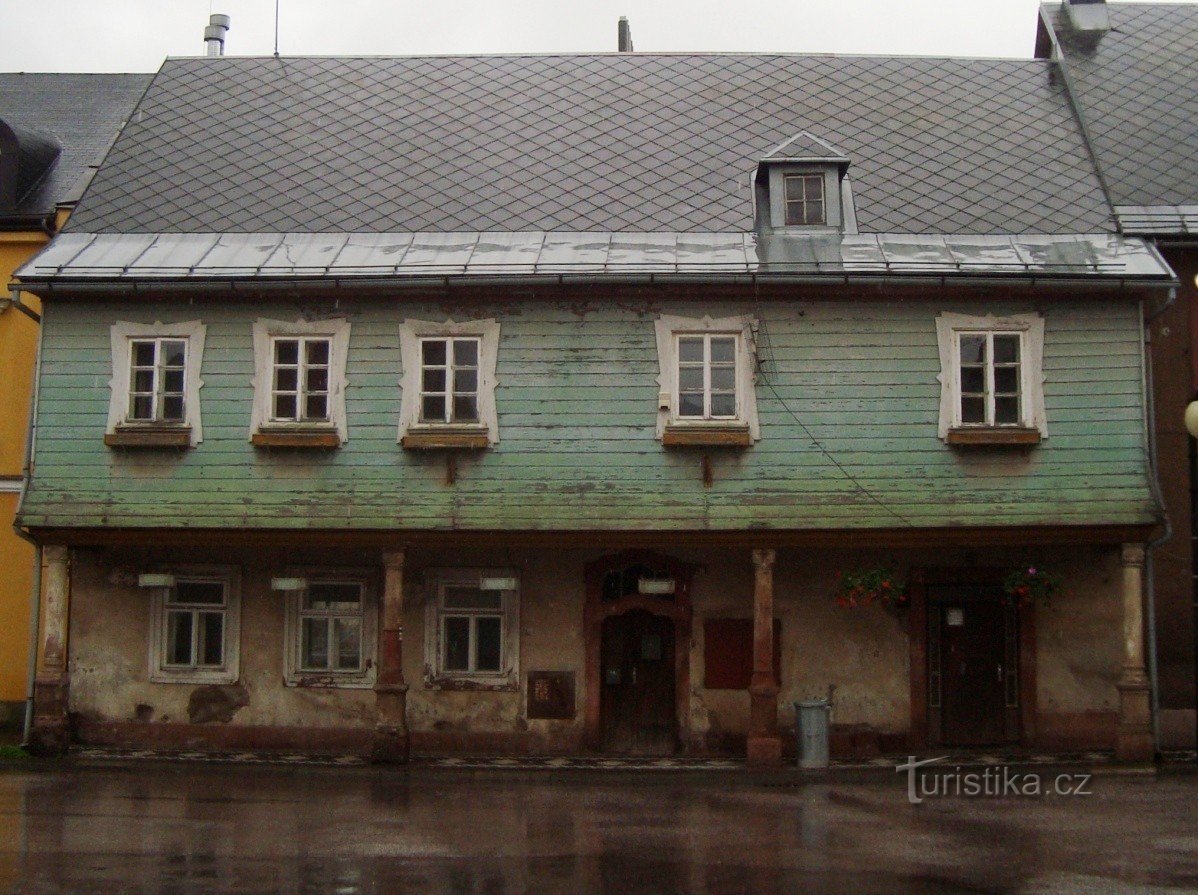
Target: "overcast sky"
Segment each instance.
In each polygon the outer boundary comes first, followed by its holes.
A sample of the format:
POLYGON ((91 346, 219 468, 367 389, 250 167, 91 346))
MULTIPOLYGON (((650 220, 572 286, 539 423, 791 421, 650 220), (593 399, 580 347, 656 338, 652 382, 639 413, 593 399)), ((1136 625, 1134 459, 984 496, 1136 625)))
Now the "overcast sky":
MULTIPOLYGON (((279 49, 283 55, 403 55, 418 54, 615 51, 618 16, 629 16, 637 51, 772 51, 814 53, 956 55, 1029 58, 1033 50, 1038 0, 709 0, 280 0, 279 49)), ((226 52, 231 55, 265 55, 274 51, 274 0, 0 0, 0 24, 4 39, 0 71, 155 71, 165 57, 203 55, 202 31, 212 11, 232 17, 226 52)))

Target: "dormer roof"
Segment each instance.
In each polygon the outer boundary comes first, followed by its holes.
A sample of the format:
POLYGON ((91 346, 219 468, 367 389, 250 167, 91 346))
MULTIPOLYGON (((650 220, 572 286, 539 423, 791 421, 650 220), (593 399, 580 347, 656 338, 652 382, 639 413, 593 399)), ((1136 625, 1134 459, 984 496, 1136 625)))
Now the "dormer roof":
POLYGON ((806 131, 803 131, 769 151, 761 160, 761 164, 809 163, 816 164, 835 164, 844 168, 850 164, 850 158, 823 140, 806 131))

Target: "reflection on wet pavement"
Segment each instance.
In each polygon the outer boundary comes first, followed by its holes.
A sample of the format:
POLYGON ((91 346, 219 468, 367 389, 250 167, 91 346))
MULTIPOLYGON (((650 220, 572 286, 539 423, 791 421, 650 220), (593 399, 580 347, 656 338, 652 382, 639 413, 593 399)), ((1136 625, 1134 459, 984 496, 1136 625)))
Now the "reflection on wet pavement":
POLYGON ((1088 799, 950 799, 909 806, 901 779, 767 786, 737 772, 699 775, 508 774, 501 772, 149 765, 0 773, 0 891, 118 893, 458 893, 476 895, 511 893, 855 893, 1176 893, 1198 889, 1198 776, 1099 777, 1088 799))

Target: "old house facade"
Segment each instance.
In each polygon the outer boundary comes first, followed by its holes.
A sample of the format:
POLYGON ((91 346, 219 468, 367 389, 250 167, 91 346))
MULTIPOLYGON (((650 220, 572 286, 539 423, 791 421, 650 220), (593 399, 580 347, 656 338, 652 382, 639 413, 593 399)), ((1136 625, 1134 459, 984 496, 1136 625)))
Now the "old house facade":
POLYGON ((46 300, 32 479, 19 521, 45 552, 37 727, 40 741, 355 750, 395 759, 414 751, 745 752, 754 763, 777 762, 796 699, 832 694, 837 749, 1018 743, 1152 755, 1142 621, 1144 548, 1161 519, 1150 466, 1142 343, 1145 317, 1165 302, 1176 279, 1151 245, 1118 233, 1055 62, 622 54, 593 56, 169 60, 159 72, 68 226, 50 248, 18 272, 21 288, 46 300), (893 569, 911 598, 895 608, 837 605, 841 572, 893 569), (1062 584, 1050 601, 1011 599, 1003 582, 1027 568, 1047 568, 1062 584))

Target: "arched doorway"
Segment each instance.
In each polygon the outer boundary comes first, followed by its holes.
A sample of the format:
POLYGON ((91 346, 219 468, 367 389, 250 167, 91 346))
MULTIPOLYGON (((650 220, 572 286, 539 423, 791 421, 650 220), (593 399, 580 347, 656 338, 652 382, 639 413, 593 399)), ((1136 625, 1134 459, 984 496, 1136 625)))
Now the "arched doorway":
POLYGON ((649 551, 628 551, 605 557, 587 566, 584 620, 586 663, 585 737, 588 747, 617 754, 670 754, 687 745, 690 643, 692 614, 690 595, 693 566, 649 551))

